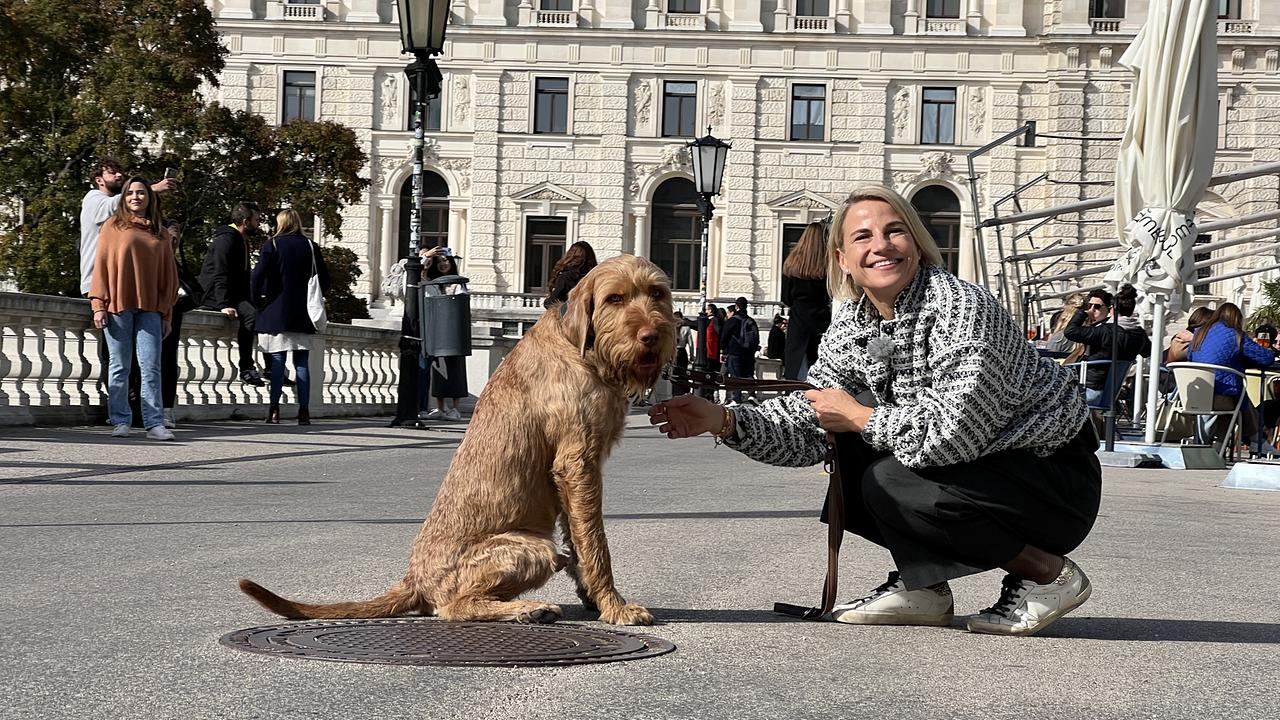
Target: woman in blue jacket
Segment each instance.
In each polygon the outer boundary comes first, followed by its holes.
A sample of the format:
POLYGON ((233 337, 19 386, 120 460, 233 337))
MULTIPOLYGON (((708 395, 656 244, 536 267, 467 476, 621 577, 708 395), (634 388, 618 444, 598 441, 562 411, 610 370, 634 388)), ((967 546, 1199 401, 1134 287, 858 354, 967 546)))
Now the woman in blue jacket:
MULTIPOLYGON (((1275 361, 1275 353, 1260 346, 1243 332, 1243 314, 1234 303, 1224 301, 1196 331, 1190 344, 1188 359, 1193 362, 1215 364, 1243 371, 1249 367, 1267 367, 1275 361)), ((1215 375, 1215 409, 1234 408, 1243 391, 1241 379, 1233 374, 1219 371, 1215 375)), ((1254 442, 1257 434, 1256 412, 1246 394, 1240 413, 1241 430, 1250 443, 1254 442)), ((1214 426, 1215 437, 1225 430, 1226 420, 1214 426)))
POLYGON ((256 324, 260 349, 272 357, 270 384, 270 405, 266 423, 280 423, 279 403, 282 392, 285 355, 292 351, 296 375, 296 390, 299 406, 297 420, 299 425, 310 425, 309 404, 310 390, 309 357, 317 332, 307 307, 308 284, 313 274, 318 276, 321 289, 327 295, 330 288, 329 273, 319 247, 301 233, 301 221, 297 212, 286 208, 277 215, 277 234, 264 244, 251 279, 251 293, 259 308, 256 324))

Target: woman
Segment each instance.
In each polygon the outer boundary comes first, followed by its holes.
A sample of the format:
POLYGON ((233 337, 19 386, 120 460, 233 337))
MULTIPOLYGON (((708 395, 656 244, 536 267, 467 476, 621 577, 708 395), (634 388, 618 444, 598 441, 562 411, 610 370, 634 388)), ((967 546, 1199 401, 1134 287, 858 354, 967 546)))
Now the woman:
POLYGON ((149 439, 174 440, 174 434, 164 426, 161 397, 161 340, 169 334, 172 310, 177 297, 177 272, 169 234, 162 229, 159 202, 148 180, 135 175, 125 182, 122 201, 113 216, 102 225, 89 294, 95 327, 104 329, 110 355, 108 382, 108 411, 114 437, 128 437, 132 416, 128 399, 128 379, 136 348, 140 368, 142 417, 149 439))
POLYGON ((998 567, 1007 571, 997 603, 967 620, 971 632, 1019 635, 1035 633, 1088 599, 1090 584, 1078 566, 1064 555, 1084 541, 1097 516, 1101 479, 1094 434, 1080 390, 1067 369, 1040 357, 989 292, 949 275, 937 248, 912 207, 893 190, 873 185, 855 190, 835 216, 828 244, 828 285, 838 304, 807 379, 820 388, 730 410, 691 396, 677 397, 650 410, 651 421, 672 439, 710 433, 747 456, 774 465, 801 466, 823 462, 829 433, 836 434, 845 499, 845 529, 889 549, 899 569, 869 595, 835 607, 834 620, 856 624, 950 625, 954 609, 948 580, 998 567))
MULTIPOLYGON (((1064 333, 1067 339, 1084 344, 1087 348, 1086 360, 1091 362, 1111 360, 1114 347, 1116 361, 1130 364, 1139 356, 1150 357, 1151 343, 1145 330, 1133 315, 1136 306, 1137 292, 1133 285, 1123 284, 1114 297, 1102 288, 1088 293, 1085 306, 1074 313, 1064 333), (1113 305, 1117 318, 1116 322, 1110 321, 1113 305)), ((1085 387, 1087 403, 1092 407, 1100 407, 1111 401, 1102 397, 1110 369, 1110 363, 1098 363, 1087 366, 1085 387)))
POLYGON ((764 354, 766 358, 778 360, 784 359, 788 324, 788 319, 779 314, 775 314, 769 333, 764 354))
POLYGON ((598 263, 593 249, 586 241, 577 241, 571 245, 562 258, 555 264, 550 273, 548 281, 549 295, 544 301, 544 307, 550 307, 554 304, 566 302, 573 287, 598 263))
POLYGON ((831 321, 831 297, 828 290, 826 235, 824 223, 815 222, 808 225, 783 265, 782 303, 790 309, 785 347, 783 377, 787 379, 803 379, 816 358, 820 340, 831 321))
POLYGON ((308 283, 313 275, 317 275, 323 294, 330 291, 330 276, 320 248, 303 234, 300 216, 294 209, 284 209, 276 215, 276 235, 264 244, 251 277, 251 296, 258 308, 256 328, 260 350, 271 357, 270 376, 270 404, 265 423, 280 423, 280 400, 283 388, 286 356, 291 352, 295 369, 298 406, 297 425, 310 425, 309 403, 310 393, 309 354, 315 343, 317 330, 307 309, 308 283))
POLYGON ((1083 353, 1085 349, 1083 345, 1067 338, 1065 334, 1066 328, 1077 311, 1085 305, 1086 297, 1084 293, 1073 293, 1067 297, 1059 311, 1055 313, 1051 319, 1051 328, 1043 349, 1057 353, 1065 353, 1064 363, 1075 363, 1083 353))
MULTIPOLYGON (((431 361, 431 394, 435 398, 436 408, 427 414, 427 419, 461 420, 459 401, 468 395, 465 356, 434 357, 431 361)), ((424 256, 429 262, 426 267, 426 276, 429 281, 448 275, 458 275, 459 271, 456 260, 448 248, 437 247, 425 252, 424 256)), ((465 284, 460 283, 447 286, 442 290, 439 286, 427 285, 427 294, 460 294, 468 292, 465 284)))
MULTIPOLYGON (((1243 314, 1234 303, 1223 302, 1195 332, 1186 357, 1192 362, 1215 364, 1243 371, 1249 367, 1268 367, 1275 362, 1275 352, 1261 347, 1243 332, 1243 314)), ((1233 373, 1215 372, 1214 408, 1228 410, 1235 407, 1243 392, 1240 378, 1233 373)), ((1246 394, 1238 416, 1244 439, 1251 444, 1257 441, 1257 412, 1246 394)), ((1228 420, 1222 419, 1213 425, 1215 440, 1219 440, 1225 431, 1228 420)))
POLYGON ((1188 359, 1188 355, 1191 343, 1197 330, 1202 327, 1213 313, 1209 307, 1198 307, 1192 311, 1188 317, 1187 326, 1172 337, 1166 353, 1166 362, 1184 361, 1188 359))

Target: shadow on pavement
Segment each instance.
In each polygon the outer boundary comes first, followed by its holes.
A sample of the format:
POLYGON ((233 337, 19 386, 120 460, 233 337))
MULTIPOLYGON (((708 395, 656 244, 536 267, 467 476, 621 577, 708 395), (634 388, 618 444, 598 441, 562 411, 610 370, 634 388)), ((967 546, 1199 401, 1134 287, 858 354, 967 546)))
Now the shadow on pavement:
POLYGON ((1201 642, 1247 644, 1280 644, 1280 624, 1199 620, 1180 620, 1144 618, 1071 617, 1062 619, 1041 633, 1039 637, 1158 642, 1201 642))

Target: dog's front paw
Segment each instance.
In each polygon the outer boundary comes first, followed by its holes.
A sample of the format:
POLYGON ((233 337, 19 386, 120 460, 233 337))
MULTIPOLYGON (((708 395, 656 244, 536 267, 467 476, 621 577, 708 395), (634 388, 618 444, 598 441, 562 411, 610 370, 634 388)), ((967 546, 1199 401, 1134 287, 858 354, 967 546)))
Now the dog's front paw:
POLYGON ((516 617, 517 622, 531 624, 549 624, 554 623, 562 617, 562 610, 558 605, 548 604, 540 604, 531 607, 518 613, 516 617))
POLYGON ((626 603, 601 612, 600 619, 605 622, 617 625, 652 625, 654 621, 652 614, 645 608, 635 603, 626 603))

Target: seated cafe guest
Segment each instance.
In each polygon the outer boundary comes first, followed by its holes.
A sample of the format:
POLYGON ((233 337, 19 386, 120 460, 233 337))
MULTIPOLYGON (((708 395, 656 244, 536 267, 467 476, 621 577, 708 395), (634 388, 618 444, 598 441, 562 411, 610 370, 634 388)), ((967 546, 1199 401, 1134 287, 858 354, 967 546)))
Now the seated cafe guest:
MULTIPOLYGON (((1091 361, 1112 360, 1113 345, 1116 351, 1116 360, 1130 364, 1139 356, 1150 356, 1151 344, 1145 330, 1133 315, 1137 298, 1137 290, 1131 285, 1124 283, 1114 297, 1109 292, 1099 289, 1090 292, 1084 307, 1075 312, 1064 333, 1067 339, 1087 345, 1086 360, 1091 361), (1110 322, 1113 305, 1119 322, 1110 322)), ((1111 402, 1102 396, 1110 369, 1110 363, 1097 363, 1088 365, 1085 384, 1086 400, 1090 406, 1097 407, 1111 402)))
POLYGON ((1070 370, 1038 354, 1009 315, 987 291, 950 274, 938 248, 908 200, 884 186, 856 188, 835 215, 827 242, 829 289, 836 302, 831 323, 807 379, 821 389, 792 393, 751 406, 728 408, 689 394, 654 405, 649 420, 671 439, 706 434, 757 461, 781 467, 821 464, 834 433, 845 500, 845 529, 889 550, 897 567, 886 582, 864 596, 834 607, 831 619, 848 624, 950 625, 955 610, 949 580, 1001 567, 1006 573, 994 604, 966 620, 969 632, 1023 636, 1038 632, 1087 600, 1092 588, 1081 567, 1065 556, 1084 542, 1098 514, 1101 480, 1096 438, 1082 394, 1070 370))
MULTIPOLYGON (((1224 301, 1195 333, 1189 345, 1188 356, 1189 361, 1225 366, 1241 371, 1251 367, 1267 367, 1275 362, 1275 352, 1261 347, 1243 332, 1243 314, 1235 304, 1224 301)), ((1233 409, 1244 391, 1239 376, 1220 371, 1215 374, 1214 409, 1233 409)), ((1258 431, 1256 411, 1246 393, 1240 412, 1239 422, 1246 442, 1255 443, 1258 431)), ((1223 415, 1214 424, 1215 441, 1221 439, 1229 420, 1223 415)))

